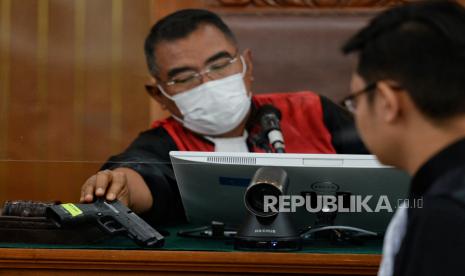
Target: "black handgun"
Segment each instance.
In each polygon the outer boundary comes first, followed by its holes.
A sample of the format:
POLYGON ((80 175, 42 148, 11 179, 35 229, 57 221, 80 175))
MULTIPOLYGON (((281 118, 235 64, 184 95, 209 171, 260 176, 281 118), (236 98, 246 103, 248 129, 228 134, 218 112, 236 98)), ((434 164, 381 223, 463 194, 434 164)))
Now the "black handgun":
POLYGON ((110 234, 125 234, 138 244, 147 247, 159 247, 163 245, 164 241, 164 237, 158 232, 127 207, 117 200, 109 202, 99 197, 95 202, 87 204, 75 204, 69 203, 49 206, 46 210, 46 216, 60 225, 64 227, 71 226, 81 223, 93 223, 97 222, 98 226, 104 231, 110 234))

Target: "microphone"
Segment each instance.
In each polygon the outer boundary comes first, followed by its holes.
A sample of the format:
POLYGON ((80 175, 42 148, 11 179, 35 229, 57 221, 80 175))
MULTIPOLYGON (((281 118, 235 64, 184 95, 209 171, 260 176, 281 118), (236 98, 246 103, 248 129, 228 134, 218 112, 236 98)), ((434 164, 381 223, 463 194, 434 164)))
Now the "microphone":
POLYGON ((268 104, 260 107, 258 111, 257 118, 260 123, 262 130, 263 135, 267 137, 270 143, 274 149, 276 153, 285 153, 285 149, 284 140, 280 127, 281 111, 272 105, 268 104))

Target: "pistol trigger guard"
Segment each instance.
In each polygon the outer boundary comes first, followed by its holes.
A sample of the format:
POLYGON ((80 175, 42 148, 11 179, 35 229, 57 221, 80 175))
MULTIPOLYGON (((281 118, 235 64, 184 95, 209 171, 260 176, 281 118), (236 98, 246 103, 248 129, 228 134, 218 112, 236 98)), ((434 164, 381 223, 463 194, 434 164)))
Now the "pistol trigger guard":
POLYGON ((102 227, 107 233, 111 234, 115 234, 122 233, 126 232, 126 231, 122 225, 121 225, 115 220, 110 217, 102 217, 97 220, 97 221, 101 228, 102 227))

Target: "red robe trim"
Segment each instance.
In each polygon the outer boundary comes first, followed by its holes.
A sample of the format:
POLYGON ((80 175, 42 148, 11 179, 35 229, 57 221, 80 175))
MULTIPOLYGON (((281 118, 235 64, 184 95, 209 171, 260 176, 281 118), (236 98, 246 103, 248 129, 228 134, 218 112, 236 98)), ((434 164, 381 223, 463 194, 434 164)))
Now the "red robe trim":
MULTIPOLYGON (((331 141, 331 135, 324 124, 322 107, 320 98, 317 94, 310 92, 297 92, 295 93, 284 93, 260 94, 252 97, 253 104, 258 108, 263 105, 267 104, 271 104, 280 110, 282 115, 281 124, 281 128, 285 142, 286 150, 287 153, 336 153, 331 141)), ((183 127, 183 125, 171 117, 166 119, 155 121, 151 127, 163 127, 168 133, 174 141, 180 151, 214 151, 214 145, 200 136, 183 127)), ((263 152, 263 150, 254 147, 253 152, 263 152)))

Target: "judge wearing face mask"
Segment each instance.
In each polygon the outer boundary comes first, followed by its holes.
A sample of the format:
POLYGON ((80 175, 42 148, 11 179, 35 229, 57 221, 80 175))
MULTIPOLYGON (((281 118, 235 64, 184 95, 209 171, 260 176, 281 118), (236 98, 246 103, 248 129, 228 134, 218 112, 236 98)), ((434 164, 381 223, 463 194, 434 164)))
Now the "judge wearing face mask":
POLYGON ((240 51, 234 34, 216 14, 205 10, 181 10, 164 18, 154 25, 145 41, 145 52, 149 69, 153 79, 146 87, 150 95, 171 113, 170 117, 153 123, 152 128, 140 134, 124 152, 109 159, 100 172, 90 177, 82 187, 80 202, 91 202, 95 196, 104 196, 109 200, 118 199, 153 224, 184 220, 184 214, 179 193, 169 158, 169 151, 190 151, 265 152, 256 139, 260 130, 257 120, 257 109, 266 104, 273 104, 282 113, 281 126, 287 153, 366 153, 363 145, 351 135, 347 138, 342 134, 353 128, 352 118, 347 112, 325 98, 311 92, 264 94, 253 96, 251 88, 253 67, 250 50, 240 51))

